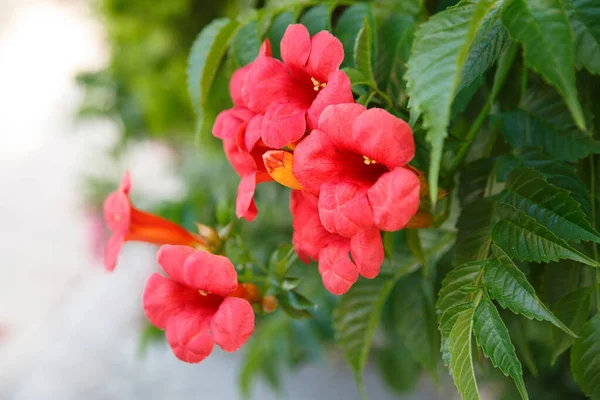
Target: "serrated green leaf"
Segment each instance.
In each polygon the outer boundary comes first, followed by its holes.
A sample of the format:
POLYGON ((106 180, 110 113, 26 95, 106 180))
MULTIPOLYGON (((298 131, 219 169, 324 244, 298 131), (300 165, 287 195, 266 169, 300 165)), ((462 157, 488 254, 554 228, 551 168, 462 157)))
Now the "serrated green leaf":
POLYGON ((355 67, 354 63, 353 54, 354 47, 356 42, 356 38, 359 32, 364 27, 364 20, 366 17, 370 26, 375 26, 374 23, 370 5, 366 3, 358 3, 350 6, 343 11, 334 27, 333 34, 342 42, 344 50, 344 60, 341 66, 344 67, 355 67))
POLYGON ((492 297, 504 308, 508 308, 513 312, 538 321, 548 321, 567 333, 572 336, 576 336, 572 331, 561 322, 538 298, 533 287, 529 283, 525 275, 500 248, 494 246, 494 253, 497 260, 492 260, 487 263, 484 268, 483 279, 484 285, 492 297))
POLYGON ((459 314, 449 336, 450 363, 455 384, 463 400, 479 400, 479 395, 473 365, 471 339, 472 341, 473 319, 474 308, 470 308, 459 314))
POLYGON ((585 130, 585 122, 581 106, 578 99, 577 90, 575 82, 573 36, 563 4, 561 0, 508 0, 502 15, 502 20, 513 39, 517 40, 523 44, 525 61, 531 68, 539 73, 561 93, 577 125, 581 130, 585 130))
POLYGON ((454 263, 458 265, 471 261, 478 260, 482 260, 488 257, 491 240, 492 225, 494 214, 494 203, 488 199, 477 199, 472 202, 464 205, 457 222, 457 239, 454 259, 454 263))
POLYGON ((310 35, 312 36, 319 32, 323 30, 331 30, 331 23, 330 21, 332 9, 331 5, 322 4, 313 7, 307 10, 301 17, 299 21, 303 25, 308 29, 310 35))
POLYGON ((410 106, 423 113, 424 125, 428 129, 427 138, 432 147, 432 151, 429 172, 430 196, 434 204, 437 197, 439 175, 444 141, 448 134, 447 127, 449 123, 451 104, 460 80, 460 75, 468 55, 469 49, 485 17, 498 3, 494 0, 484 0, 477 2, 464 1, 457 6, 436 14, 420 26, 416 33, 411 56, 408 62, 408 69, 406 75, 408 92, 411 99, 410 106))
POLYGON ((571 369, 574 378, 586 395, 593 399, 600 399, 600 314, 598 313, 593 317, 582 327, 579 338, 575 340, 571 352, 571 369))
POLYGON ((600 13, 600 3, 593 0, 565 0, 565 6, 574 35, 575 59, 575 63, 578 68, 585 67, 591 74, 600 74, 600 30, 597 18, 600 13))
POLYGON ((496 209, 501 219, 492 229, 492 241, 511 257, 524 261, 544 262, 555 261, 561 258, 566 258, 581 262, 596 268, 598 263, 572 247, 563 240, 559 238, 533 218, 512 206, 504 204, 497 204, 496 209))
POLYGON ((375 77, 377 81, 377 86, 391 97, 397 103, 404 101, 406 84, 403 78, 406 71, 406 64, 410 55, 411 47, 414 37, 414 33, 416 26, 414 19, 406 15, 401 15, 393 14, 382 21, 378 29, 377 42, 378 40, 377 52, 375 66, 375 77))
POLYGON ((435 308, 431 291, 418 272, 401 279, 396 286, 393 307, 397 334, 402 338, 404 342, 410 344, 408 351, 427 371, 435 377, 437 370, 437 360, 438 338, 436 327, 435 308))
POLYGON ((451 331, 459 315, 464 311, 473 308, 474 306, 473 302, 466 302, 455 305, 449 308, 442 314, 438 320, 438 326, 441 337, 441 345, 440 349, 444 363, 449 369, 450 374, 452 375, 452 371, 450 367, 450 360, 449 337, 451 331))
POLYGON ((495 197, 497 201, 514 206, 534 218, 561 239, 568 241, 572 240, 578 243, 582 240, 600 242, 600 234, 593 229, 579 205, 570 195, 569 191, 560 188, 548 183, 542 174, 532 168, 519 168, 511 171, 505 190, 495 197))
POLYGON ((475 36, 470 48, 467 58, 461 70, 461 78, 456 90, 457 93, 464 89, 485 73, 496 61, 500 55, 510 43, 507 31, 502 24, 500 17, 502 7, 497 7, 487 14, 475 36))
MULTIPOLYGON (((588 317, 589 313, 591 294, 595 288, 591 286, 578 289, 566 295, 559 300, 554 308, 555 315, 567 325, 573 332, 577 333, 585 323, 588 317)), ((557 358, 573 344, 574 338, 566 334, 559 329, 553 328, 552 333, 553 347, 552 364, 554 364, 557 358)))
POLYGON ((356 38, 354 49, 354 63, 356 67, 371 84, 370 86, 376 86, 374 78, 372 60, 372 30, 366 18, 365 17, 363 27, 359 32, 356 38))
POLYGON ((542 291, 544 303, 552 310, 557 302, 564 296, 573 291, 578 287, 579 283, 581 268, 581 263, 570 260, 562 260, 556 263, 551 263, 545 266, 542 278, 542 291))
POLYGON ((243 66, 253 61, 257 56, 260 49, 261 43, 258 33, 258 29, 257 22, 253 21, 240 27, 233 39, 231 45, 231 49, 236 60, 239 66, 243 66))
POLYGON ((488 183, 489 178, 495 163, 493 159, 489 158, 484 158, 471 162, 462 168, 459 183, 458 194, 461 204, 465 204, 470 203, 477 199, 482 198, 488 183))
POLYGON ((196 113, 201 113, 206 103, 211 85, 220 63, 227 49, 228 44, 236 30, 238 23, 227 18, 222 18, 214 20, 203 29, 197 37, 191 49, 188 64, 187 75, 188 91, 191 97, 196 113))
POLYGON ((449 308, 467 301, 469 295, 460 292, 460 288, 466 285, 472 285, 476 283, 476 278, 481 274, 483 267, 488 262, 483 260, 466 263, 456 267, 449 272, 444 279, 439 293, 436 305, 436 309, 439 316, 443 315, 449 308))
MULTIPOLYGON (((419 261, 412 257, 403 259, 399 267, 393 269, 389 266, 396 261, 385 261, 380 274, 377 278, 370 280, 360 278, 349 292, 342 296, 333 313, 333 320, 336 342, 341 348, 354 373, 359 388, 364 391, 362 376, 366 363, 374 332, 380 318, 382 308, 385 302, 397 281, 402 277, 416 271, 420 265, 419 261)), ((453 241, 453 235, 447 234, 439 238, 426 252, 429 257, 435 258, 445 253, 453 241)))
POLYGON ((514 381, 520 394, 523 399, 528 399, 528 394, 523 379, 523 373, 521 364, 518 359, 513 345, 510 338, 508 329, 502 320, 496 308, 492 303, 487 296, 483 296, 476 308, 473 317, 473 331, 479 345, 483 350, 484 354, 489 358, 494 366, 502 371, 506 376, 510 376, 514 381))

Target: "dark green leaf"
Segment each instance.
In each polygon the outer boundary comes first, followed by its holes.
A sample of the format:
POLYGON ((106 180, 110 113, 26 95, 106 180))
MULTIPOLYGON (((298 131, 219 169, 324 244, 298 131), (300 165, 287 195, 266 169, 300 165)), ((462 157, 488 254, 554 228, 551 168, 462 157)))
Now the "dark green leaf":
POLYGON ((406 75, 408 92, 411 98, 410 105, 423 114, 424 126, 428 129, 427 140, 432 146, 432 151, 429 175, 430 195, 432 199, 437 199, 438 183, 444 141, 447 136, 447 128, 450 118, 450 107, 460 80, 460 75, 468 55, 469 49, 487 13, 494 9, 496 0, 483 0, 476 2, 462 2, 456 7, 448 9, 433 16, 417 30, 406 75))
POLYGON ((464 205, 457 222, 457 238, 454 263, 458 265, 471 261, 487 259, 491 242, 492 223, 494 214, 494 203, 488 199, 478 199, 470 203, 464 205))
POLYGON ((409 344, 408 350, 415 359, 431 374, 435 377, 437 370, 438 338, 436 327, 435 308, 431 290, 418 272, 401 279, 396 286, 393 306, 397 332, 404 342, 409 344))
POLYGON ((238 26, 237 22, 231 20, 227 18, 221 18, 214 20, 201 31, 194 42, 190 54, 188 62, 187 77, 188 89, 196 112, 201 113, 206 103, 211 85, 218 68, 229 43, 238 26))
POLYGON ((363 3, 357 3, 345 9, 343 13, 340 16, 333 30, 333 34, 342 42, 345 56, 341 67, 354 67, 353 56, 353 52, 357 35, 364 25, 364 20, 366 17, 370 26, 375 26, 372 15, 370 5, 363 3))
POLYGON ((563 240, 559 238, 533 218, 512 206, 504 204, 497 204, 496 209, 501 219, 492 229, 492 241, 510 256, 521 261, 547 262, 556 261, 560 258, 566 258, 581 262, 594 267, 598 266, 598 263, 572 247, 563 240))
POLYGON ((280 58, 280 43, 283 36, 286 30, 289 25, 295 23, 295 18, 293 12, 287 11, 279 14, 273 19, 268 32, 267 36, 271 43, 273 56, 275 58, 280 58))
POLYGON ((381 378, 389 387, 399 394, 403 394, 412 391, 417 385, 419 381, 420 370, 419 366, 412 357, 407 357, 408 350, 406 346, 398 337, 393 342, 382 348, 377 348, 374 353, 381 378))
POLYGON ((373 42, 372 35, 372 30, 366 18, 365 17, 363 27, 357 35, 353 53, 354 55, 354 63, 357 69, 361 72, 368 82, 372 82, 371 86, 375 86, 372 61, 372 46, 373 42))
POLYGON ((248 64, 256 58, 260 49, 261 43, 258 33, 258 27, 256 22, 250 22, 239 29, 231 44, 231 49, 238 64, 241 66, 248 64))
POLYGON ((593 0, 565 0, 565 6, 574 35, 575 63, 578 68, 585 67, 591 74, 600 74, 600 30, 597 17, 600 13, 600 3, 593 0))
POLYGON ((551 263, 545 266, 542 281, 542 292, 544 301, 552 310, 558 300, 567 294, 573 291, 578 287, 581 268, 581 263, 570 260, 562 260, 556 263, 551 263))
POLYGON ((580 209, 579 205, 570 195, 569 191, 557 187, 547 182, 543 175, 537 171, 529 168, 519 168, 512 171, 509 177, 505 190, 495 197, 498 201, 512 205, 523 211, 546 227, 558 237, 567 241, 571 240, 578 242, 582 240, 600 242, 600 235, 592 228, 585 215, 580 209))
POLYGON ((483 282, 490 295, 504 308, 508 308, 515 313, 522 315, 530 319, 534 319, 540 321, 544 320, 550 322, 570 335, 577 336, 567 327, 551 312, 546 307, 538 298, 533 287, 529 283, 525 275, 517 267, 508 256, 504 253, 499 248, 495 247, 494 252, 496 259, 488 262, 484 267, 483 282))
POLYGON ((479 400, 479 395, 477 385, 474 373, 472 354, 472 345, 471 345, 473 325, 473 319, 474 309, 470 308, 459 314, 449 336, 450 365, 455 384, 463 400, 479 400))
POLYGON ((469 295, 460 292, 460 288, 466 285, 474 285, 484 266, 489 261, 475 261, 469 263, 463 264, 455 268, 448 273, 442 282, 442 286, 438 294, 436 306, 438 317, 444 314, 450 308, 467 301, 469 295))
POLYGON ((331 17, 331 5, 322 4, 313 7, 307 10, 298 21, 307 28, 311 36, 323 30, 331 30, 330 16, 331 17))
MULTIPOLYGON (((554 309, 556 316, 566 324, 573 332, 577 333, 585 323, 589 315, 590 301, 591 293, 595 290, 593 286, 578 289, 566 295, 558 301, 554 309)), ((574 338, 555 328, 552 331, 553 348, 552 363, 573 344, 574 338)))
POLYGON ((420 14, 424 6, 424 0, 405 0, 401 1, 395 0, 374 0, 377 7, 385 10, 386 11, 392 11, 398 14, 417 16, 420 14))
POLYGON ((561 93, 577 125, 581 130, 585 130, 585 122, 581 106, 579 102, 575 82, 573 36, 563 4, 561 0, 509 0, 502 15, 502 19, 512 38, 522 43, 525 50, 524 54, 526 62, 531 68, 538 72, 561 93))
POLYGON ((502 371, 506 376, 510 376, 514 381, 520 394, 523 399, 528 399, 527 391, 523 379, 523 373, 521 364, 518 359, 507 328, 500 316, 496 308, 492 303, 487 296, 483 296, 475 310, 473 318, 473 331, 478 343, 482 348, 484 353, 491 361, 494 366, 502 371))
POLYGON ((488 181, 494 165, 494 160, 490 158, 484 158, 472 162, 468 164, 462 169, 459 182, 458 195, 462 205, 473 202, 475 199, 482 198, 485 190, 488 185, 488 181))
POLYGON ((571 370, 576 381, 584 392, 592 399, 596 399, 600 398, 600 314, 595 314, 583 327, 580 332, 580 337, 575 340, 571 353, 571 370))

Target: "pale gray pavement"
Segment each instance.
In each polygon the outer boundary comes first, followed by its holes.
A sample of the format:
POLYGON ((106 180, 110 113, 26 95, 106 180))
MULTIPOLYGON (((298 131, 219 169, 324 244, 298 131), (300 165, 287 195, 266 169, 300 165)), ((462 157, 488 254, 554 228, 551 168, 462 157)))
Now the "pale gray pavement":
MULTIPOLYGON (((0 149, 0 357, 0 400, 88 400, 239 399, 236 379, 241 355, 217 352, 201 365, 187 365, 175 359, 165 344, 152 347, 143 359, 136 357, 139 330, 143 320, 140 298, 145 278, 155 267, 153 247, 140 244, 127 245, 120 265, 114 274, 104 274, 99 261, 90 255, 85 215, 79 195, 81 170, 109 169, 97 156, 114 137, 117 128, 109 123, 86 124, 85 128, 73 126, 72 117, 80 95, 72 80, 75 72, 103 62, 105 55, 100 27, 94 24, 80 2, 41 0, 0 0, 0 149)), ((325 365, 304 368, 286 379, 284 399, 357 399, 357 393, 350 373, 339 358, 325 365)), ((373 372, 367 372, 367 383, 372 399, 391 399, 373 372)), ((405 398, 433 399, 445 398, 425 384, 422 392, 405 398)), ((254 392, 254 398, 270 399, 275 397, 260 381, 254 392)), ((163 179, 170 191, 177 191, 177 184, 163 179)), ((107 173, 115 174, 121 166, 107 173)))

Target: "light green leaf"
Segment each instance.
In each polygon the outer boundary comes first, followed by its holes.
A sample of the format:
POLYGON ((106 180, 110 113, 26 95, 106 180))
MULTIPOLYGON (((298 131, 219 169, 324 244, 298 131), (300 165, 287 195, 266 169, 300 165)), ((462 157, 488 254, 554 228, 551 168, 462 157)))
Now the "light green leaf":
POLYGON ((574 378, 586 395, 593 399, 600 399, 600 313, 598 313, 588 321, 583 327, 580 332, 580 337, 575 340, 571 353, 571 369, 574 378))
POLYGON ((333 34, 342 42, 344 50, 344 60, 341 66, 344 67, 354 67, 353 54, 355 44, 358 33, 364 26, 364 20, 366 17, 370 26, 375 26, 374 23, 370 5, 365 3, 356 3, 345 9, 334 27, 333 34))
POLYGON ((579 242, 582 240, 600 242, 600 234, 594 230, 586 219, 585 214, 581 211, 580 206, 571 196, 569 191, 560 188, 548 183, 542 174, 532 168, 519 168, 512 171, 507 182, 506 189, 495 197, 497 201, 511 205, 523 211, 546 227, 553 233, 563 240, 579 242))
POLYGON ((372 47, 373 41, 371 28, 366 18, 365 18, 363 27, 359 32, 356 38, 354 49, 354 63, 357 69, 361 72, 368 82, 371 82, 370 86, 376 86, 374 78, 372 62, 372 47))
POLYGON ((456 267, 448 273, 442 282, 441 288, 438 294, 438 297, 436 305, 438 316, 443 315, 445 311, 454 306, 466 302, 468 296, 461 292, 460 288, 466 285, 471 285, 475 284, 476 279, 481 273, 483 268, 487 261, 474 261, 456 267))
POLYGON ((393 307, 397 334, 409 345, 408 350, 413 357, 431 374, 435 377, 437 373, 438 336, 436 328, 435 308, 431 290, 423 280, 422 276, 417 272, 401 279, 396 286, 393 307))
POLYGON ((377 38, 378 42, 375 66, 375 77, 379 88, 384 91, 397 103, 403 102, 406 96, 405 91, 406 84, 403 78, 407 68, 406 64, 409 57, 414 36, 416 25, 413 18, 405 15, 399 15, 393 14, 382 21, 379 27, 377 38))
POLYGON ((561 0, 509 0, 502 15, 502 19, 512 38, 522 43, 525 50, 524 54, 526 63, 534 70, 539 73, 560 92, 566 103, 576 124, 581 130, 585 130, 585 122, 581 106, 578 99, 577 90, 575 82, 573 36, 565 9, 561 0))
POLYGON ((410 105, 423 114, 424 126, 428 129, 427 138, 432 147, 429 175, 430 195, 434 204, 437 197, 439 175, 444 141, 448 134, 447 129, 450 118, 451 105, 461 78, 461 72, 476 34, 488 13, 494 9, 498 2, 494 0, 482 0, 477 2, 462 1, 459 5, 436 14, 420 26, 416 33, 411 56, 408 62, 408 69, 406 75, 408 92, 411 99, 410 105))
POLYGON ((375 3, 378 9, 382 9, 386 11, 392 11, 398 14, 417 16, 420 14, 424 6, 424 0, 405 0, 401 1, 395 0, 375 0, 375 3))
POLYGON ((483 279, 484 284, 490 295, 504 308, 508 308, 513 312, 538 321, 548 321, 575 338, 576 335, 557 318, 538 298, 533 287, 529 283, 525 275, 500 248, 494 247, 494 253, 497 260, 492 260, 487 263, 484 268, 483 279))
POLYGON ((255 60, 260 49, 261 43, 258 33, 258 28, 257 23, 253 21, 239 28, 231 44, 231 49, 239 66, 243 66, 255 60))
POLYGON ((556 261, 561 258, 568 258, 595 267, 599 266, 598 263, 572 247, 563 240, 559 238, 533 218, 512 206, 499 203, 496 207, 497 212, 502 220, 495 224, 492 230, 492 241, 511 257, 523 261, 545 262, 556 261))
MULTIPOLYGON (((384 262, 381 273, 377 278, 370 280, 360 278, 349 292, 342 296, 333 313, 333 322, 336 341, 341 348, 353 371, 359 387, 364 391, 362 376, 375 330, 380 318, 383 306, 394 286, 400 278, 417 270, 421 264, 414 257, 404 258, 400 265, 396 265, 395 260, 384 262), (390 268, 392 264, 395 268, 390 268)), ((454 238, 452 234, 445 234, 436 241, 426 252, 428 256, 434 259, 445 253, 452 243, 454 238)))
MULTIPOLYGON (((589 315, 590 301, 591 294, 595 286, 591 286, 578 289, 562 297, 557 303, 554 309, 556 316, 566 323, 566 324, 572 331, 577 333, 585 323, 589 315)), ((574 338, 555 328, 552 331, 553 348, 552 363, 554 364, 557 358, 573 344, 574 338)))
POLYGON ((459 314, 449 336, 450 364, 453 372, 454 382, 463 400, 479 400, 479 395, 474 372, 472 356, 472 345, 471 345, 473 325, 473 319, 474 309, 470 308, 459 314))
POLYGON ((598 15, 600 15, 600 3, 593 0, 565 0, 565 5, 571 26, 574 33, 575 63, 578 68, 585 67, 591 74, 600 74, 600 30, 598 22, 598 15))
POLYGON ((441 346, 442 358, 450 373, 452 375, 450 360, 449 335, 459 315, 464 311, 473 308, 474 306, 473 302, 464 302, 448 308, 439 319, 438 326, 441 337, 441 346))
POLYGON ((311 36, 323 30, 331 30, 331 22, 330 22, 332 7, 331 5, 322 4, 313 7, 307 10, 301 17, 299 22, 307 28, 311 36))
POLYGON ((521 364, 518 359, 513 345, 510 338, 508 329, 502 320, 496 308, 492 303, 487 296, 483 296, 475 310, 473 318, 473 328, 474 334, 485 355, 489 358, 494 366, 502 371, 506 376, 510 376, 514 381, 520 394, 523 399, 528 399, 527 391, 523 379, 523 373, 521 364))
POLYGON ((188 61, 187 78, 188 88, 196 113, 201 114, 207 101, 210 88, 220 63, 227 49, 227 47, 238 26, 237 22, 231 20, 227 18, 222 18, 214 20, 203 29, 199 34, 193 44, 188 61))
POLYGON ((457 239, 454 260, 454 264, 460 264, 476 260, 482 260, 488 257, 489 249, 491 242, 491 235, 495 204, 490 199, 477 199, 472 202, 464 205, 457 222, 457 239))

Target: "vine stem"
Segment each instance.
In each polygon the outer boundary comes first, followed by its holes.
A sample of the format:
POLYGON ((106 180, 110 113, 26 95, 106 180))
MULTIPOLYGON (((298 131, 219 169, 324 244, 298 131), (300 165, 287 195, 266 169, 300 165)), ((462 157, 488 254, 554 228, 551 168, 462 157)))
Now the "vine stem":
MULTIPOLYGON (((590 190, 591 212, 592 226, 595 231, 596 228, 596 197, 595 188, 596 184, 595 173, 595 166, 594 157, 591 153, 588 158, 589 159, 590 177, 590 190)), ((596 304, 597 312, 600 312, 600 269, 596 268, 595 274, 596 288, 596 304)), ((598 261, 598 250, 597 245, 595 242, 592 244, 593 254, 594 260, 598 261)))

